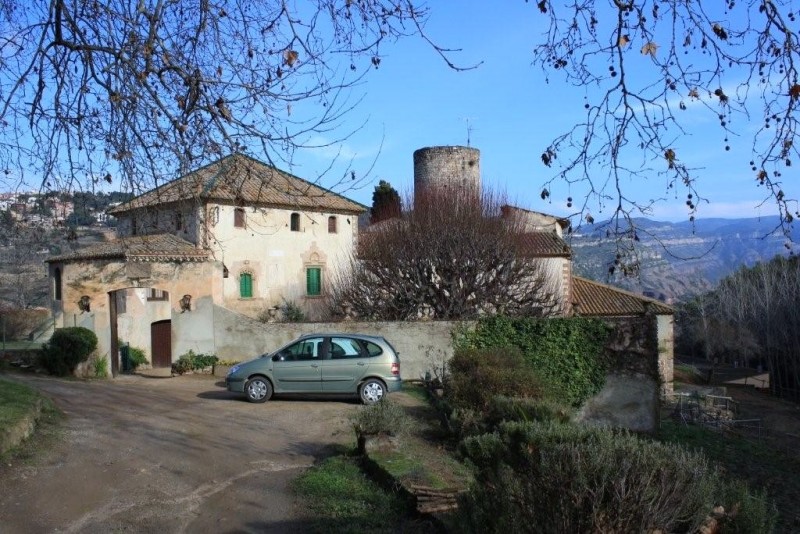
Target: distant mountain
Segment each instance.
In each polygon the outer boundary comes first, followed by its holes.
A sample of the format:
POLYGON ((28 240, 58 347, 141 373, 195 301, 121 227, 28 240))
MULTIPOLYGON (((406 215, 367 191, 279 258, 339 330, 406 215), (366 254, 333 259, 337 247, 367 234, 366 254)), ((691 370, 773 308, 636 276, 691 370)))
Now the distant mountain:
POLYGON ((788 255, 791 251, 800 252, 800 230, 794 228, 791 243, 784 235, 775 217, 765 218, 725 219, 715 218, 673 223, 639 218, 634 219, 641 270, 639 277, 626 277, 616 273, 609 278, 609 268, 613 263, 615 255, 614 241, 609 235, 609 222, 583 226, 568 238, 574 253, 574 270, 576 274, 612 284, 632 291, 670 302, 711 288, 720 280, 742 266, 751 266, 759 262, 768 261, 777 255, 788 255))

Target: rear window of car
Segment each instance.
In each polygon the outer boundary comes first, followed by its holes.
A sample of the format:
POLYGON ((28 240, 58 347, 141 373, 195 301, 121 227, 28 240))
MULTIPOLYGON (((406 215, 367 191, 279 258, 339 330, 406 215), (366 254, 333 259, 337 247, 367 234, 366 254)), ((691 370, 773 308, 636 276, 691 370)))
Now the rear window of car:
POLYGON ((383 353, 382 348, 378 345, 370 341, 366 341, 365 344, 366 350, 370 357, 378 356, 383 353))

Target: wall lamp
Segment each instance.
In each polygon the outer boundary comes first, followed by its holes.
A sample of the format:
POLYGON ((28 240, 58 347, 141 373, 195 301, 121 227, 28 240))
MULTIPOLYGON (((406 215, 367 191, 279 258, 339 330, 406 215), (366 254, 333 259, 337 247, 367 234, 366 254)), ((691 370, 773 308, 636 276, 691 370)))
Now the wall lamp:
POLYGON ((81 312, 89 312, 90 310, 90 298, 88 295, 85 295, 81 296, 77 304, 81 312))
POLYGON ((181 298, 179 302, 181 310, 181 314, 187 311, 191 311, 191 302, 192 296, 188 294, 186 294, 181 298))

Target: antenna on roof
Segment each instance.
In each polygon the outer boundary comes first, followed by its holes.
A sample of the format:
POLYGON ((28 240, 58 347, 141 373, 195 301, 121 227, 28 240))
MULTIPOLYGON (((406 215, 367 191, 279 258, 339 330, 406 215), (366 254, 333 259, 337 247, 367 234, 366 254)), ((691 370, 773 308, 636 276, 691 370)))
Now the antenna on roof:
POLYGON ((471 146, 471 136, 473 129, 473 128, 471 124, 471 117, 466 117, 463 119, 466 123, 467 127, 467 139, 466 146, 469 147, 471 146))

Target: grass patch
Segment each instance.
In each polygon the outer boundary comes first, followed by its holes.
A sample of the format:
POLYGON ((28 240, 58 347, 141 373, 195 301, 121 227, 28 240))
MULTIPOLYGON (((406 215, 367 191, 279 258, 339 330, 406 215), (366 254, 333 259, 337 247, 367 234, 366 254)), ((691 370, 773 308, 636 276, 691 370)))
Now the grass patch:
POLYGON ((729 478, 736 479, 746 483, 749 487, 765 491, 770 499, 774 501, 779 513, 777 531, 796 531, 800 526, 800 517, 796 513, 796 504, 800 496, 800 459, 795 455, 788 455, 770 446, 767 441, 760 441, 754 438, 746 438, 731 434, 724 434, 696 425, 687 425, 664 418, 656 438, 662 441, 680 444, 688 448, 701 451, 710 459, 722 467, 729 478))
POLYGON ((403 385, 402 391, 407 394, 411 397, 427 404, 429 401, 427 388, 421 383, 416 383, 404 382, 403 385))
POLYGON ((0 456, 3 461, 15 460, 25 462, 36 458, 38 454, 49 449, 56 439, 60 439, 60 423, 63 415, 50 400, 42 396, 35 390, 27 386, 0 377, 0 432, 16 423, 33 410, 37 402, 41 403, 41 415, 37 421, 36 434, 36 439, 29 439, 18 447, 0 456))
POLYGON ((15 351, 26 350, 37 351, 41 350, 43 346, 43 342, 37 342, 25 340, 18 340, 10 341, 8 340, 3 343, 0 343, 0 347, 4 350, 11 350, 15 351))
POLYGON ((7 428, 18 422, 34 409, 37 402, 40 402, 41 396, 34 390, 27 386, 0 378, 0 428, 7 428))
POLYGON ((294 482, 294 491, 303 498, 313 519, 310 526, 312 532, 323 532, 362 533, 366 531, 373 532, 395 532, 407 513, 403 501, 399 496, 385 492, 381 487, 366 477, 360 469, 355 458, 351 456, 334 456, 309 469, 294 482))

